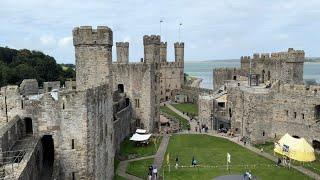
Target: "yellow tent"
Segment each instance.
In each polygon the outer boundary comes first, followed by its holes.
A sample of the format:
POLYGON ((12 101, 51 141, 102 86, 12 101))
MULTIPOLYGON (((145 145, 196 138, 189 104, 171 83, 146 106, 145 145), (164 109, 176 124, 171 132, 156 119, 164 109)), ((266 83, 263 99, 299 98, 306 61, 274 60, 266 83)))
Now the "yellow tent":
POLYGON ((295 160, 305 162, 310 162, 315 160, 315 156, 313 147, 303 138, 295 138, 291 136, 287 133, 277 142, 279 143, 275 143, 275 146, 274 151, 279 154, 283 155, 295 160))

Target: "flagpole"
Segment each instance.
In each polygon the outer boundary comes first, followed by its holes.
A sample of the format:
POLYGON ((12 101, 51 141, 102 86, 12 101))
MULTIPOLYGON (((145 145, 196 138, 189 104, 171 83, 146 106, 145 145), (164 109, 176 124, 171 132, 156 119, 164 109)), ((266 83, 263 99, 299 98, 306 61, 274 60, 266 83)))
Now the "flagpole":
POLYGON ((164 20, 160 19, 160 37, 162 36, 162 32, 161 29, 162 31, 161 26, 163 21, 164 20))
POLYGON ((182 23, 180 21, 179 26, 179 35, 178 33, 179 43, 180 41, 180 36, 182 23))

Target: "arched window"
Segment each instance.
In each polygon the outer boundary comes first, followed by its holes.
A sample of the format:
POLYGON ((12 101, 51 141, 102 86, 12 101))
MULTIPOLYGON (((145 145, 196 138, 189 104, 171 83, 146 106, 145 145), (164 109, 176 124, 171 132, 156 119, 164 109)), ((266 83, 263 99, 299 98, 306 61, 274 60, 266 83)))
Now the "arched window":
POLYGON ((118 84, 118 89, 119 93, 124 93, 124 85, 122 84, 118 84))

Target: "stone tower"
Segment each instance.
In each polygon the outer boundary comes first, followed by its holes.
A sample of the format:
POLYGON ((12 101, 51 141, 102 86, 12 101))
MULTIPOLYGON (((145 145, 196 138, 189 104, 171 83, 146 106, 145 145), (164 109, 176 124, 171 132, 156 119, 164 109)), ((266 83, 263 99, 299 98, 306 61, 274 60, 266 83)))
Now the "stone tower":
POLYGON ((144 36, 143 36, 144 54, 144 60, 145 62, 150 64, 151 63, 155 63, 153 62, 159 63, 160 61, 160 36, 156 35, 152 35, 150 36, 146 35, 144 36))
POLYGON ((160 47, 160 62, 167 62, 167 42, 161 42, 160 47))
POLYGON ((111 74, 112 56, 113 34, 112 30, 106 26, 98 26, 97 29, 94 29, 90 26, 82 26, 74 28, 73 33, 73 43, 75 47, 76 69, 76 76, 77 90, 84 90, 89 88, 94 87, 110 82, 111 78, 111 74))
POLYGON ((294 50, 293 48, 289 48, 287 54, 286 52, 285 56, 288 56, 284 58, 288 60, 284 61, 286 62, 284 66, 284 72, 285 80, 283 80, 287 83, 299 84, 303 84, 303 69, 305 57, 305 52, 302 50, 294 50))
POLYGON ((179 67, 180 81, 181 85, 185 84, 184 83, 184 43, 182 42, 178 42, 174 43, 175 60, 175 62, 178 66, 179 67))
POLYGON ((116 42, 116 46, 117 58, 117 62, 120 63, 125 63, 125 64, 129 62, 129 42, 116 42))

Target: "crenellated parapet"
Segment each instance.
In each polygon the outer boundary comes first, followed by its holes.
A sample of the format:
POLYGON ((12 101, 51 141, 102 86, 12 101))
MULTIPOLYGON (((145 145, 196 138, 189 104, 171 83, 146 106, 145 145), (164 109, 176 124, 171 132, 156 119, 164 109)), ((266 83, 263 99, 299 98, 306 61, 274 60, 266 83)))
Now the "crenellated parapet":
POLYGON ((149 35, 151 36, 147 35, 144 35, 143 38, 143 44, 144 46, 149 45, 160 45, 161 39, 159 35, 149 35))
POLYGON ((128 48, 129 46, 129 42, 116 42, 116 47, 124 47, 128 48))
POLYGON ((92 27, 90 26, 81 26, 73 29, 73 42, 74 46, 83 45, 107 45, 112 46, 113 44, 113 33, 111 29, 109 27, 105 26, 98 26, 97 29, 92 29, 92 27))
POLYGON ((184 48, 184 42, 177 42, 175 43, 174 44, 174 48, 184 48))
POLYGON ((160 51, 161 37, 158 35, 147 35, 143 36, 144 54, 144 62, 147 63, 159 63, 160 61, 160 51))

